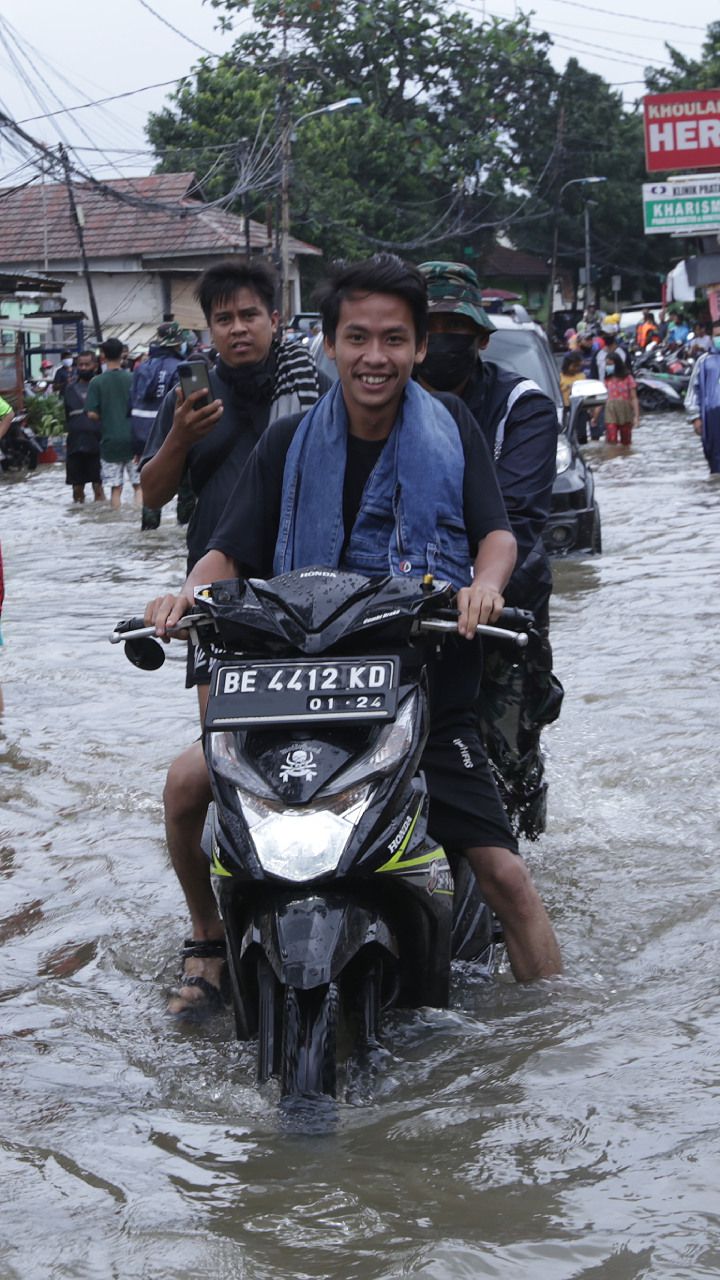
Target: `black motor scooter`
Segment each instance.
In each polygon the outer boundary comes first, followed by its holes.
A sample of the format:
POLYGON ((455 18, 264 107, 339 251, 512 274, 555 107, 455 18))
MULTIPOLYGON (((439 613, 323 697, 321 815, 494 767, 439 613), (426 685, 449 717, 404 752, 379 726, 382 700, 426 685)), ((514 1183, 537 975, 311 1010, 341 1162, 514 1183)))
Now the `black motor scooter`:
MULTIPOLYGON (((179 623, 215 660, 205 723, 205 752, 214 799, 206 834, 215 890, 226 933, 236 1031, 241 1040, 257 1037, 257 1080, 278 1076, 283 1095, 338 1095, 338 1032, 356 1064, 367 1062, 377 1047, 382 1009, 391 1006, 448 1005, 452 957, 491 965, 500 932, 466 862, 440 847, 427 827, 428 795, 420 761, 428 733, 428 659, 458 627, 451 586, 431 580, 375 579, 318 567, 299 570, 270 580, 224 581, 196 590, 194 613, 179 623)), ((110 640, 125 640, 128 657, 140 667, 158 667, 165 655, 150 629, 133 620, 118 624, 110 640)), ((505 627, 478 628, 523 648, 532 615, 506 610, 505 627)))
POLYGON ((25 415, 21 414, 15 417, 4 437, 0 441, 0 469, 4 472, 34 471, 37 467, 39 455, 42 451, 42 447, 31 427, 27 425, 25 415))

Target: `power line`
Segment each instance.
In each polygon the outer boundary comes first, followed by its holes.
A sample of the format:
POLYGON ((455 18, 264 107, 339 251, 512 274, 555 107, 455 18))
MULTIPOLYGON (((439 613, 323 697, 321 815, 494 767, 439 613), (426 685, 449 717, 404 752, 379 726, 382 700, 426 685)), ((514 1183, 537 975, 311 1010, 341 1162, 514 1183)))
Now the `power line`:
MULTIPOLYGON (((649 55, 640 55, 636 56, 630 51, 604 46, 602 50, 603 54, 620 54, 620 58, 613 58, 612 61, 623 61, 645 66, 649 62, 655 63, 660 67, 670 67, 672 64, 666 60, 656 58, 649 55)), ((587 49, 597 51, 597 43, 585 41, 578 37, 567 35, 563 33, 551 33, 551 35, 559 35, 561 39, 570 41, 587 49)))
MULTIPOLYGON (((643 58, 626 57, 621 55, 619 51, 605 49, 601 51, 608 54, 615 53, 613 57, 607 60, 615 63, 619 63, 633 67, 645 66, 650 62, 655 63, 658 70, 671 70, 673 65, 669 62, 665 62, 649 57, 643 58)), ((557 39, 553 39, 553 46, 557 49, 570 53, 577 57, 588 58, 588 49, 560 43, 557 39)), ((590 49, 596 50, 596 45, 590 45, 590 49)), ((590 74, 600 75, 600 72, 590 72, 590 74)), ((578 42, 585 46, 588 42, 578 42)))
POLYGON ((37 174, 25 182, 14 187, 5 189, 4 187, 0 192, 0 200, 9 198, 28 187, 39 180, 41 175, 37 174))
MULTIPOLYGON (((528 31, 540 35, 545 34, 549 36, 554 47, 571 53, 584 52, 588 49, 598 52, 597 43, 585 41, 580 38, 566 32, 558 32, 545 25, 539 25, 528 20, 528 31), (567 45, 563 45, 560 41, 569 41, 573 44, 581 46, 581 50, 575 50, 567 45)), ((660 67, 670 68, 672 64, 667 60, 656 58, 650 55, 642 56, 635 56, 631 50, 602 46, 602 54, 616 54, 621 56, 610 59, 614 62, 626 62, 630 65, 644 66, 649 62, 655 63, 660 67)), ((465 8, 485 14, 486 10, 470 0, 466 0, 465 8)), ((509 21, 500 15, 490 12, 490 16, 503 21, 509 21)))
POLYGON ((162 88, 177 84, 184 79, 188 78, 187 75, 163 82, 159 82, 109 96, 52 112, 22 119, 16 123, 21 124, 30 123, 51 118, 53 116, 70 113, 89 108, 103 105, 107 103, 139 94, 152 89, 162 88))
MULTIPOLYGON (((154 83, 94 100, 42 114, 23 118, 16 123, 21 124, 31 123, 52 118, 54 116, 71 113, 93 107, 102 106, 108 103, 143 93, 153 89, 176 86, 185 80, 190 79, 194 72, 192 71, 167 81, 154 83)), ((253 64, 252 69, 262 73, 272 69, 280 63, 271 60, 271 62, 253 64)), ((221 61, 228 55, 212 55, 221 61)), ((117 151, 117 148, 107 148, 108 151, 117 151)))
MULTIPOLYGON (((7 20, 0 18, 0 39, 19 75, 40 107, 46 108, 47 104, 37 85, 37 76, 29 76, 23 66, 22 59, 33 66, 28 50, 48 66, 50 70, 54 70, 41 53, 25 42, 7 20), (14 48, 18 50, 18 57, 15 56, 14 48)), ((58 104, 61 100, 50 84, 46 83, 47 92, 58 104)), ((82 125, 77 125, 80 131, 90 144, 93 140, 82 125)), ((70 145, 69 140, 60 128, 56 125, 57 132, 66 145, 70 145)), ((105 155, 106 162, 121 176, 119 171, 112 161, 105 155)), ((70 83, 61 73, 57 73, 66 83, 70 83)))
MULTIPOLYGON (((38 80, 38 62, 42 63, 49 73, 63 83, 75 94, 79 94, 88 102, 90 96, 77 86, 60 70, 45 58, 44 54, 12 27, 5 19, 4 27, 12 37, 19 50, 23 53, 31 69, 33 84, 38 80)), ((126 122, 119 116, 113 117, 111 113, 104 110, 104 114, 110 117, 114 133, 117 134, 118 129, 127 130, 126 122)), ((49 79, 45 75, 44 80, 47 88, 55 99, 58 108, 63 108, 64 104, 59 96, 52 89, 49 79)), ((46 111, 48 106, 40 99, 39 104, 46 111)), ((31 89, 32 96, 38 101, 38 94, 31 89)), ((83 132, 82 125, 77 127, 83 132)), ((62 136, 61 132, 58 128, 57 133, 62 136)))
POLYGON ((205 53, 213 57, 217 57, 221 56, 203 46, 187 35, 180 29, 176 27, 163 16, 150 6, 147 0, 138 0, 139 4, 150 13, 165 26, 193 46, 205 53))
MULTIPOLYGON (((259 122, 255 136, 239 158, 237 179, 230 190, 216 200, 194 206, 189 204, 172 204, 137 195, 102 182, 76 164, 71 166, 66 155, 58 156, 52 149, 30 135, 6 113, 0 110, 0 126, 7 129, 49 162, 51 171, 61 165, 66 180, 70 174, 89 184, 100 193, 124 204, 143 209, 163 212, 181 218, 196 216, 214 209, 225 207, 247 190, 257 191, 269 186, 277 186, 277 166, 281 145, 280 139, 269 142, 263 140, 264 113, 259 122)), ((20 145, 15 144, 22 155, 26 154, 20 145)))
MULTIPOLYGON (((542 20, 535 9, 531 16, 533 21, 529 23, 530 28, 539 33, 546 33, 552 36, 558 36, 562 39, 580 40, 569 31, 555 31, 542 20)), ((486 13, 502 22, 511 22, 512 19, 505 18, 500 14, 487 10, 485 5, 474 0, 464 0, 464 8, 472 10, 477 13, 481 13, 485 17, 486 13)), ((616 33, 621 34, 623 39, 638 40, 647 39, 647 33, 643 32, 631 33, 616 33)), ((596 27, 583 24, 581 31, 606 31, 607 27, 596 27)), ((700 54, 701 50, 701 44, 697 42, 691 44, 685 46, 700 54)), ((652 39, 658 42, 662 40, 663 36, 659 35, 657 37, 653 36, 652 39)), ((583 7, 574 5, 574 0, 567 0, 568 3, 573 3, 573 7, 583 7)), ((597 10, 593 8, 593 12, 602 13, 602 10, 597 10)), ((591 47, 597 50, 597 44, 592 44, 591 47)), ((611 51, 603 47, 602 52, 611 51)), ((630 49, 623 52, 632 53, 630 49)), ((682 25, 684 29, 689 29, 682 24, 677 25, 682 25)), ((615 50, 616 53, 624 51, 615 50)), ((698 28, 699 31, 705 28, 698 28)))
POLYGON ((587 10, 596 14, 623 18, 633 21, 640 22, 644 25, 648 24, 655 25, 676 27, 688 31, 694 30, 706 33, 706 27, 694 25, 684 22, 677 22, 670 20, 655 19, 647 16, 645 11, 640 15, 602 9, 594 5, 580 3, 576 0, 552 0, 553 3, 560 3, 576 9, 587 10))

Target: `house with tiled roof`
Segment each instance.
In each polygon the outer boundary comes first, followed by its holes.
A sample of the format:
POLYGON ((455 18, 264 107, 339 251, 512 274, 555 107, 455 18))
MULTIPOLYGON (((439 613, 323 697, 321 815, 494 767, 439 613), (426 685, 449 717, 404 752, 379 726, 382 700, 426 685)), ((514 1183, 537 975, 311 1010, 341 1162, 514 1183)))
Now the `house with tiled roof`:
POLYGON ((483 283, 515 293, 532 312, 539 312, 546 303, 550 269, 548 262, 498 240, 487 251, 478 269, 483 283))
MULTIPOLYGON (((272 235, 265 226, 204 203, 191 172, 116 179, 100 183, 73 183, 73 189, 104 338, 116 334, 132 346, 144 345, 162 317, 171 315, 185 327, 203 330, 206 322, 192 294, 199 273, 214 260, 240 254, 275 255, 272 235)), ((83 273, 77 232, 65 184, 37 184, 18 189, 0 189, 0 272, 43 272, 64 280, 65 310, 91 315, 87 286, 83 273)), ((291 310, 301 310, 298 259, 304 255, 321 255, 318 248, 290 237, 291 310)))

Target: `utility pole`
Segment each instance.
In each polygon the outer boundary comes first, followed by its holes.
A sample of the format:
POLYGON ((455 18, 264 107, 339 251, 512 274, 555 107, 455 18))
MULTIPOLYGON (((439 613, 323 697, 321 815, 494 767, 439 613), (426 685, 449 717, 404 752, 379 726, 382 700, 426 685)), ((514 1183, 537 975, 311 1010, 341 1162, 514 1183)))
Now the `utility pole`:
MULTIPOLYGON (((553 240, 550 271, 548 310, 546 325, 547 335, 552 344, 554 335, 553 318, 554 312, 555 278, 557 268, 561 191, 559 191, 555 201, 553 240)), ((559 171, 562 172, 562 144, 565 108, 561 105, 559 113, 556 136, 556 143, 559 171)))
POLYGON ((282 300, 281 311, 283 323, 287 323, 290 318, 290 298, 291 294, 289 273, 290 253, 289 247, 290 227, 289 191, 290 185, 291 145, 289 124, 286 120, 283 125, 282 150, 280 229, 280 262, 282 282, 282 300))
POLYGON ((96 340, 99 345, 103 341, 100 321, 85 246, 83 230, 83 223, 75 199, 69 162, 65 148, 60 144, 59 153, 65 177, 72 217, 76 231, 84 276, 88 291, 91 312, 96 340))
POLYGON ((584 224, 585 246, 585 308, 592 302, 591 285, 591 263, 590 240, 590 201, 586 198, 584 201, 584 224))
POLYGON ((280 120, 281 136, 281 160, 279 253, 283 280, 282 303, 282 318, 285 323, 291 318, 294 308, 290 307, 293 294, 290 280, 289 261, 291 160, 292 143, 297 126, 309 118, 363 105, 362 100, 358 97, 348 97, 304 113, 291 122, 289 112, 289 98, 285 87, 281 104, 280 120))
POLYGON ((281 144, 280 238, 280 263, 282 287, 281 316, 284 325, 290 321, 291 306, 291 291, 289 275, 290 267, 289 239, 290 235, 290 201, 291 131, 289 101, 289 80, 287 34, 287 18, 285 0, 281 1, 280 14, 282 29, 282 78, 280 112, 281 144))
POLYGON ((48 243, 47 204, 45 181, 45 162, 43 157, 41 164, 41 185, 43 216, 43 249, 44 271, 47 275, 49 268, 48 243))
POLYGON ((249 210, 248 191, 246 185, 247 175, 245 171, 245 163, 248 153, 248 138, 240 138, 238 142, 235 154, 235 166, 238 177, 242 183, 242 192, 241 201, 244 226, 245 248, 246 257, 250 262, 251 254, 251 240, 249 210))

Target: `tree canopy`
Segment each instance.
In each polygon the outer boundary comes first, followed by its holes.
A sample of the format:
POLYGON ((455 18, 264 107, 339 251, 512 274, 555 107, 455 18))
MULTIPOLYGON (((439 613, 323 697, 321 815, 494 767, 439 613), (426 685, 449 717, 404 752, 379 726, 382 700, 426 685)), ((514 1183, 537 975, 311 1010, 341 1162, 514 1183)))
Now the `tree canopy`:
POLYGON ((647 69, 645 78, 648 89, 652 92, 672 92, 688 89, 714 89, 720 87, 720 21, 716 21, 708 26, 702 49, 702 57, 698 60, 688 59, 681 52, 668 43, 666 48, 672 64, 671 69, 647 69))
MULTIPOLYGON (((497 232, 509 233, 515 245, 549 259, 556 217, 560 232, 560 265, 575 267, 583 261, 582 200, 592 194, 593 257, 606 277, 617 272, 642 291, 656 292, 658 272, 667 263, 667 250, 643 234, 639 185, 645 180, 640 113, 625 110, 620 95, 572 58, 560 74, 549 61, 550 38, 530 29, 530 18, 476 20, 435 0, 322 0, 211 0, 223 27, 250 16, 253 26, 237 36, 232 52, 215 65, 205 58, 179 85, 166 108, 150 117, 147 131, 162 170, 194 169, 209 200, 227 196, 231 206, 264 219, 278 197, 281 135, 289 127, 293 145, 290 196, 293 233, 320 245, 326 258, 362 256, 385 246, 416 260, 441 256, 464 257, 480 269, 497 232), (326 108, 348 97, 360 97, 360 107, 330 112, 326 108), (607 178, 591 190, 575 180, 592 175, 607 178)), ((673 71, 648 73, 649 87, 684 87, 660 83, 660 77, 697 80, 702 69, 670 49, 673 71)), ((720 63, 720 22, 709 27, 706 53, 720 63)))

